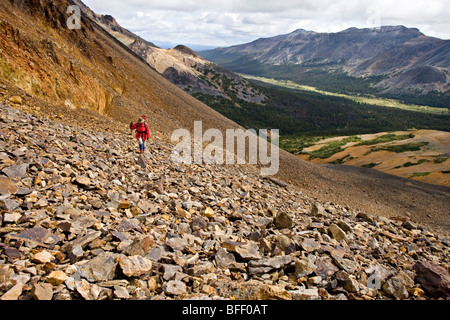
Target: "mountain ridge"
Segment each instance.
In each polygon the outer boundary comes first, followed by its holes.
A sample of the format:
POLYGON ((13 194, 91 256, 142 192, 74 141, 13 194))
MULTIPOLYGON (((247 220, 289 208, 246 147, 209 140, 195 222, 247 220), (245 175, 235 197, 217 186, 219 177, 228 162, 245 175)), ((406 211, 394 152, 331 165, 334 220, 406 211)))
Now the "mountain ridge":
POLYGON ((242 67, 238 72, 252 74, 251 70, 245 72, 245 61, 254 61, 267 66, 302 66, 306 68, 317 68, 317 72, 325 70, 330 73, 341 70, 350 77, 359 78, 374 78, 373 88, 377 88, 382 93, 391 93, 395 92, 412 93, 420 91, 422 95, 433 91, 444 92, 450 91, 450 58, 447 49, 450 41, 426 36, 416 28, 407 28, 403 26, 384 26, 377 28, 351 28, 335 33, 320 33, 299 29, 287 34, 268 38, 261 38, 250 43, 200 52, 205 58, 233 69, 233 61, 239 66, 238 60, 242 59, 242 67), (410 73, 423 67, 429 68, 438 76, 430 79, 415 76, 410 73), (382 76, 381 80, 375 78, 382 76))
POLYGON ((235 96, 245 101, 258 102, 264 101, 266 97, 255 89, 252 84, 236 74, 201 58, 197 53, 183 45, 179 45, 169 49, 163 49, 124 28, 118 24, 114 17, 107 15, 98 14, 94 12, 80 0, 76 0, 77 5, 79 5, 83 13, 97 23, 107 32, 144 60, 154 69, 180 88, 191 94, 205 94, 233 100, 235 96))

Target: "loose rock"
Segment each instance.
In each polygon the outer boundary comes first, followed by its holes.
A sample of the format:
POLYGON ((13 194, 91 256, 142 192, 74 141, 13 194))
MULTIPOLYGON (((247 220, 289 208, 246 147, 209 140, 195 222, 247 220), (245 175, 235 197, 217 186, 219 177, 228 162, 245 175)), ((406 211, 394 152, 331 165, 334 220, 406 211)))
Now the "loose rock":
POLYGON ((24 284, 22 283, 18 283, 0 297, 0 300, 18 300, 22 292, 24 284))
POLYGON ((60 271, 53 271, 46 277, 46 281, 51 284, 55 286, 57 286, 61 284, 66 280, 67 276, 64 272, 60 271))
POLYGON ((416 280, 422 287, 427 294, 431 297, 437 298, 438 297, 443 297, 450 298, 450 276, 448 271, 442 267, 427 261, 422 262, 417 262, 413 268, 416 272, 416 280))
POLYGON ((289 294, 292 296, 292 300, 321 300, 318 289, 316 288, 309 289, 303 288, 299 288, 301 289, 290 291, 289 290, 289 294))
POLYGON ((179 281, 172 280, 164 284, 163 289, 165 293, 169 295, 173 295, 177 296, 187 294, 186 286, 183 282, 179 281))
POLYGON ((262 177, 246 166, 196 165, 174 165, 170 160, 171 150, 169 141, 159 137, 148 142, 152 168, 141 168, 137 163, 136 146, 125 129, 105 131, 97 125, 86 128, 61 123, 26 113, 0 103, 0 299, 85 299, 89 300, 122 299, 250 299, 254 300, 289 299, 448 299, 448 275, 449 235, 429 231, 417 222, 411 223, 371 216, 338 204, 320 202, 281 182, 262 177))
POLYGON ((346 233, 340 228, 335 224, 331 224, 329 228, 329 231, 332 237, 338 241, 344 240, 346 237, 346 233))
POLYGON ((14 182, 11 179, 3 177, 0 177, 0 195, 3 196, 10 195, 14 195, 18 192, 18 188, 14 182))
POLYGON ((295 260, 294 259, 294 258, 290 256, 280 256, 268 259, 253 260, 248 263, 249 273, 251 275, 262 273, 267 273, 274 269, 279 269, 284 267, 288 265, 295 260))
POLYGON ((303 258, 295 261, 295 274, 297 278, 303 278, 301 277, 307 276, 315 272, 317 268, 309 259, 303 258))
POLYGON ((9 102, 16 104, 22 104, 23 100, 20 96, 13 96, 9 98, 9 102))
POLYGON ((144 274, 149 273, 152 267, 152 262, 141 256, 137 255, 132 257, 124 256, 119 257, 119 264, 125 276, 130 277, 138 277, 144 274))
POLYGON ((53 296, 53 287, 51 284, 47 283, 39 283, 34 285, 31 292, 35 300, 52 300, 53 296))
POLYGON ((408 298, 409 294, 409 290, 414 286, 414 282, 405 272, 401 271, 396 275, 390 278, 384 283, 382 287, 384 292, 394 297, 399 300, 408 298))
POLYGON ((288 229, 294 227, 295 224, 291 217, 286 213, 284 212, 279 212, 276 217, 275 220, 275 224, 278 229, 283 229, 287 228, 288 229))

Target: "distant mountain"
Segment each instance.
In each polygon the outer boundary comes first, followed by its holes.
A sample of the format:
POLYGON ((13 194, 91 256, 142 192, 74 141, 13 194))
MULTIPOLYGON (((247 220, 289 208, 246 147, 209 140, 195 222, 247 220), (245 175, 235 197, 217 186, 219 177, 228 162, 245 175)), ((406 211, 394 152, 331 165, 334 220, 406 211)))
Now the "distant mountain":
POLYGON ((246 101, 259 103, 264 101, 267 98, 255 88, 249 82, 238 75, 224 68, 204 59, 188 47, 181 45, 168 49, 163 49, 120 26, 112 16, 108 15, 101 15, 94 12, 80 1, 76 0, 77 5, 81 7, 83 12, 114 37, 128 47, 134 52, 144 59, 149 65, 173 83, 190 94, 204 94, 233 100, 240 99, 246 101))
MULTIPOLYGON (((188 47, 195 51, 196 52, 207 50, 211 50, 216 48, 219 46, 214 46, 198 44, 190 43, 182 43, 183 45, 188 47)), ((164 41, 153 40, 151 41, 159 47, 164 49, 168 49, 176 47, 180 43, 176 43, 164 41)))
POLYGON ((180 45, 170 49, 165 49, 155 48, 140 40, 137 40, 128 47, 142 57, 153 67, 173 83, 187 92, 191 94, 203 94, 235 100, 236 98, 250 102, 262 102, 267 98, 253 87, 252 84, 238 75, 224 68, 205 60, 192 50, 186 46, 180 45))
MULTIPOLYGON (((299 29, 289 34, 259 39, 250 43, 200 52, 204 58, 239 72, 262 75, 274 74, 280 77, 274 70, 278 68, 284 76, 297 81, 307 80, 305 74, 317 74, 326 72, 326 74, 343 73, 347 77, 366 80, 370 78, 370 87, 381 93, 403 93, 426 94, 433 91, 444 92, 450 90, 450 41, 426 36, 417 29, 400 26, 383 26, 385 27, 360 29, 352 28, 336 33, 320 33, 299 29), (292 69, 287 70, 286 65, 292 69)), ((322 82, 328 81, 330 77, 323 77, 322 82)))

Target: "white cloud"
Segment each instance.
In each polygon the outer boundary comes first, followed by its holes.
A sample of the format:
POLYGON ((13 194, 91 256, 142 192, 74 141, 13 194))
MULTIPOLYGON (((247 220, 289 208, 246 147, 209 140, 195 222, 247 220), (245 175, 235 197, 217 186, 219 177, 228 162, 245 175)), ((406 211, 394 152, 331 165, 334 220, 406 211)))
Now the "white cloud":
POLYGON ((300 0, 269 1, 253 0, 211 0, 207 1, 193 0, 134 0, 122 1, 84 0, 85 4, 98 13, 113 15, 121 25, 150 41, 167 41, 179 43, 196 43, 210 45, 227 46, 251 41, 261 37, 268 37, 280 34, 285 34, 299 28, 321 32, 337 32, 350 27, 373 27, 377 25, 401 25, 418 28, 427 35, 450 39, 450 5, 448 0, 433 0, 421 1, 399 0, 395 1, 381 0, 300 0))

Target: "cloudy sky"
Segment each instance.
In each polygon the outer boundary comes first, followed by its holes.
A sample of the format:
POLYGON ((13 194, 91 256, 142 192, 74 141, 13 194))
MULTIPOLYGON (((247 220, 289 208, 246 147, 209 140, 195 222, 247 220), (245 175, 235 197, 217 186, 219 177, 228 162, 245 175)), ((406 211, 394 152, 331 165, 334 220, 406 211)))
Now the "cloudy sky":
POLYGON ((119 24, 149 41, 165 41, 184 44, 198 44, 214 46, 229 46, 249 42, 261 37, 267 37, 288 33, 300 28, 320 32, 338 32, 350 27, 374 27, 382 25, 401 25, 418 28, 427 35, 450 40, 450 0, 444 0, 338 0, 195 0, 83 0, 84 3, 97 13, 113 15, 119 24))

